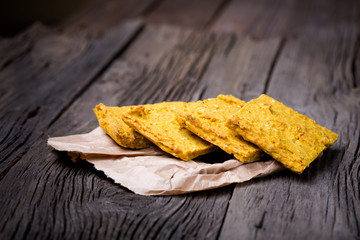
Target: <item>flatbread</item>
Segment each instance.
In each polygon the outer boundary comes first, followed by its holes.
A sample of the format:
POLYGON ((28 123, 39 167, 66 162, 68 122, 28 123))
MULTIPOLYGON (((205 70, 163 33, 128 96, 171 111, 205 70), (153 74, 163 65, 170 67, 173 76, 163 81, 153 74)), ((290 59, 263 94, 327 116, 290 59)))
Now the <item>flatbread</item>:
POLYGON ((205 141, 181 126, 176 120, 176 112, 185 108, 186 104, 185 102, 164 102, 162 103, 152 104, 140 106, 134 106, 128 111, 122 114, 123 120, 129 125, 159 147, 164 151, 176 157, 186 161, 215 150, 215 146, 205 141))
POLYGON ((105 104, 100 103, 93 109, 96 116, 98 120, 100 126, 116 143, 123 147, 133 149, 139 149, 146 148, 152 145, 152 143, 140 134, 136 132, 133 128, 130 127, 122 120, 121 115, 124 112, 130 110, 130 107, 110 107, 103 105, 105 104))
POLYGON ((231 95, 220 95, 216 98, 212 98, 202 101, 188 103, 184 111, 177 111, 177 119, 180 124, 203 139, 217 146, 226 152, 235 156, 235 158, 243 162, 248 162, 257 160, 263 155, 263 151, 253 144, 244 140, 237 132, 226 127, 226 123, 227 119, 240 110, 244 106, 245 102, 231 95))
POLYGON ((300 114, 281 103, 266 95, 261 95, 259 98, 252 100, 247 103, 236 113, 228 120, 227 125, 229 128, 239 133, 245 139, 257 145, 265 152, 281 163, 287 168, 297 173, 301 174, 310 163, 315 160, 322 151, 333 144, 338 138, 337 134, 318 124, 304 115, 300 114))

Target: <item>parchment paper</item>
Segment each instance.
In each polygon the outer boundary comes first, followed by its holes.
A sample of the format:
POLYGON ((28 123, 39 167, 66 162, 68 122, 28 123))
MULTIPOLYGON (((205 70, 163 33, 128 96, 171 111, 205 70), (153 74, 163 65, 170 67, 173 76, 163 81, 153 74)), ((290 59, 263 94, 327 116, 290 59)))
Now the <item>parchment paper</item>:
POLYGON ((240 183, 251 179, 268 175, 285 169, 275 160, 259 161, 248 163, 242 163, 235 159, 228 160, 222 163, 211 164, 192 160, 186 162, 178 159, 167 154, 155 147, 139 150, 131 150, 120 147, 98 127, 90 133, 60 137, 49 138, 48 144, 60 151, 67 151, 73 160, 80 158, 92 163, 97 170, 102 171, 111 179, 134 192, 143 195, 173 195, 216 188, 228 185, 234 183, 240 183))

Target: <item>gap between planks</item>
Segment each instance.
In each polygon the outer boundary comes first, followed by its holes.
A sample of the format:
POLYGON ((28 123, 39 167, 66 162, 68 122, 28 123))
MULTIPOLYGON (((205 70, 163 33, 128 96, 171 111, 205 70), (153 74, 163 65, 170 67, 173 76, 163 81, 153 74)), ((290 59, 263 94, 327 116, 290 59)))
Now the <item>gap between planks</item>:
MULTIPOLYGON (((147 101, 173 100, 181 97, 185 99, 193 98, 193 92, 183 92, 179 95, 173 92, 173 88, 186 87, 186 81, 190 82, 193 90, 199 83, 190 77, 199 78, 201 84, 205 85, 202 95, 207 96, 214 93, 222 93, 227 84, 215 85, 210 83, 217 79, 209 76, 216 73, 216 67, 222 67, 221 62, 238 65, 248 65, 239 69, 229 65, 227 70, 219 72, 229 85, 244 88, 250 76, 255 80, 261 79, 259 86, 256 81, 250 86, 256 89, 263 89, 262 84, 266 79, 270 64, 278 47, 279 39, 268 42, 255 42, 245 37, 234 41, 234 37, 228 36, 222 39, 218 49, 209 55, 215 40, 203 33, 191 33, 184 39, 185 43, 181 43, 164 38, 163 41, 170 45, 171 55, 155 57, 161 64, 154 63, 147 71, 138 71, 138 66, 130 62, 137 62, 136 57, 129 61, 133 49, 137 47, 137 41, 145 38, 141 37, 148 31, 145 29, 123 55, 124 59, 115 60, 101 78, 96 81, 81 94, 51 126, 48 133, 61 135, 75 131, 90 130, 91 126, 95 126, 95 121, 88 122, 91 102, 103 97, 117 105, 128 101, 132 104, 147 101), (130 100, 124 97, 119 90, 128 91, 131 84, 139 79, 137 75, 123 73, 130 79, 117 82, 118 77, 110 75, 110 71, 115 71, 119 67, 130 67, 130 73, 133 71, 138 74, 143 81, 147 81, 151 84, 153 78, 163 81, 158 84, 174 81, 174 85, 163 86, 169 98, 156 94, 157 88, 152 92, 147 89, 143 100, 133 96, 130 100), (193 62, 185 70, 173 63, 187 63, 189 59, 193 62), (254 69, 266 73, 256 75, 250 75, 254 69), (250 65, 245 63, 258 57, 259 61, 252 61, 250 65), (179 79, 172 78, 175 74, 179 79), (191 68, 194 62, 195 68, 191 68)), ((123 237, 145 233, 149 236, 167 237, 172 236, 179 238, 189 235, 202 238, 206 236, 211 239, 215 239, 218 234, 224 215, 232 189, 228 187, 184 196, 171 197, 170 207, 184 200, 187 204, 172 213, 166 218, 159 218, 155 223, 151 222, 152 216, 145 213, 141 218, 146 222, 150 221, 151 229, 147 224, 143 229, 135 228, 130 224, 125 226, 130 230, 118 233, 123 237), (195 220, 197 225, 201 226, 202 231, 191 229, 195 220), (183 216, 184 212, 188 212, 187 216, 183 216), (172 228, 170 232, 165 229, 172 228)), ((64 156, 60 157, 47 147, 46 162, 35 156, 44 155, 43 143, 46 136, 42 135, 20 162, 10 169, 7 177, 14 176, 24 176, 29 182, 36 181, 41 175, 48 179, 47 184, 57 181, 55 176, 66 175, 70 182, 75 177, 73 185, 80 186, 87 177, 78 182, 75 172, 80 170, 60 163, 64 156), (52 161, 56 169, 50 168, 53 174, 46 172, 30 172, 52 161)), ((21 209, 24 213, 22 220, 16 219, 8 219, 5 226, 21 222, 16 236, 22 236, 26 233, 31 236, 40 228, 25 227, 32 225, 25 219, 42 219, 35 207, 35 213, 30 213, 32 204, 29 209, 21 209)), ((113 185, 101 178, 97 178, 91 169, 84 169, 90 179, 96 177, 95 181, 98 187, 83 190, 88 194, 99 194, 95 192, 104 187, 100 184, 105 184, 107 190, 119 190, 119 186, 113 185)), ((130 199, 134 202, 154 199, 140 197, 120 189, 119 194, 130 199)), ((132 215, 131 212, 126 212, 127 222, 136 221, 139 215, 132 215)), ((41 198, 36 199, 35 206, 47 206, 41 198)), ((46 191, 56 191, 56 188, 47 190, 46 184, 36 184, 46 191)), ((232 94, 239 95, 238 89, 226 89, 232 94)), ((84 236, 92 236, 85 224, 84 236)), ((15 208, 9 206, 6 211, 18 213, 15 208)), ((60 227, 48 224, 45 231, 51 231, 51 227, 60 227)), ((167 53, 167 49, 160 44, 158 47, 167 53)), ((108 206, 113 210, 118 208, 116 204, 108 206)), ((159 208, 155 203, 153 211, 157 212, 159 208)), ((110 233, 112 229, 108 227, 104 234, 110 233)), ((14 189, 20 188, 19 183, 15 183, 14 189)), ((180 37, 184 34, 180 31, 176 36, 180 37)), ((153 37, 159 36, 155 30, 153 37)), ((148 48, 154 47, 149 43, 148 48)), ((119 214, 125 210, 121 208, 119 214)), ((87 209, 79 209, 83 212, 87 209)), ((76 215, 71 218, 77 219, 76 215)), ((81 223, 82 219, 76 220, 81 223)), ((168 33, 165 27, 164 32, 168 33)))
MULTIPOLYGON (((39 109, 36 116, 32 116, 31 121, 31 125, 28 119, 23 120, 25 125, 21 131, 30 130, 26 137, 23 134, 14 141, 18 145, 12 144, 11 148, 6 148, 6 156, 2 156, 1 168, 2 176, 10 169, 7 168, 13 166, 16 161, 30 146, 33 142, 44 133, 40 132, 47 128, 49 123, 56 117, 64 105, 68 105, 70 100, 74 98, 81 89, 85 87, 94 80, 94 76, 112 61, 117 52, 121 50, 141 26, 141 22, 137 20, 123 24, 115 28, 102 38, 94 42, 94 45, 79 58, 77 64, 70 64, 58 74, 56 71, 52 78, 53 81, 47 81, 50 76, 44 76, 37 80, 41 82, 35 92, 27 90, 26 94, 22 95, 1 111, 6 113, 20 107, 25 104, 36 104, 24 108, 21 116, 31 115, 35 109, 39 109), (61 86, 70 81, 73 88, 66 86, 61 86), (96 64, 91 69, 86 70, 86 67, 96 64), (63 99, 63 94, 68 94, 68 99, 63 99), (42 92, 34 97, 33 95, 37 91, 42 92), (57 107, 52 104, 58 100, 57 107), (20 105, 15 102, 21 102, 20 105), (48 107, 41 107, 45 105, 48 107), (33 128, 32 130, 26 128, 33 128), (46 111, 53 110, 50 112, 46 111), (54 95, 59 94, 59 96, 54 95)), ((11 131, 12 138, 15 133, 11 131)))

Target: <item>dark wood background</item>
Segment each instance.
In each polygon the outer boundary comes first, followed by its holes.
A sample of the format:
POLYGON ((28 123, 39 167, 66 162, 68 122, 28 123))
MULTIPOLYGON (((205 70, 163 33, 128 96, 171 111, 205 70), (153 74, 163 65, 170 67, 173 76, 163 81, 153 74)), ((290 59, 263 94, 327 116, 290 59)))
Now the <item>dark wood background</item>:
POLYGON ((90 2, 68 17, 50 25, 37 22, 12 37, 0 37, 0 239, 299 239, 360 239, 360 234, 360 142, 360 77, 359 2, 355 0, 335 1, 313 0, 257 0, 253 1, 237 0, 123 0, 96 0, 90 2), (74 164, 65 153, 53 151, 46 143, 48 137, 88 132, 98 125, 92 109, 99 101, 109 105, 131 105, 176 100, 187 101, 215 97, 219 94, 232 94, 245 100, 253 99, 264 92, 339 134, 339 140, 319 158, 301 176, 287 171, 245 183, 207 191, 177 196, 149 197, 137 195, 115 183, 86 163, 74 164))

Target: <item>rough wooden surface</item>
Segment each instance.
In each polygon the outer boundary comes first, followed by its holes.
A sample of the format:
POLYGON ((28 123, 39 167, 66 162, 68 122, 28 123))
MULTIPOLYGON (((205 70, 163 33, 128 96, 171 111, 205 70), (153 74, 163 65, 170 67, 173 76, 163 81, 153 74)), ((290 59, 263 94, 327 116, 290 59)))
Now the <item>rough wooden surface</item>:
MULTIPOLYGON (((0 239, 254 239, 356 239, 360 237, 360 193, 359 188, 360 150, 360 50, 356 0, 343 3, 320 1, 210 1, 207 6, 204 1, 185 2, 175 1, 130 1, 124 8, 119 2, 107 0, 108 7, 97 2, 56 29, 37 25, 11 39, 0 39, 0 171, 0 239), (100 102, 110 105, 127 105, 159 102, 165 100, 198 100, 222 94, 232 94, 245 100, 254 98, 264 92, 338 133, 340 139, 318 159, 301 175, 285 172, 246 183, 213 190, 171 197, 146 197, 135 194, 115 183, 86 163, 78 164, 72 163, 66 154, 54 151, 46 145, 47 137, 88 132, 98 125, 91 109, 100 102), (145 23, 170 23, 194 28, 185 28, 168 25, 155 25, 134 21, 117 24, 123 18, 145 14, 145 23), (240 33, 244 36, 218 33, 227 31, 240 33), (203 28, 217 31, 212 34, 203 28), (85 23, 80 31, 81 22, 85 23)), ((218 159, 220 155, 211 155, 208 159, 218 159)))
POLYGON ((68 32, 75 32, 84 29, 94 34, 100 35, 115 26, 119 24, 120 22, 130 18, 137 18, 145 14, 152 9, 157 6, 159 0, 93 0, 76 14, 70 17, 58 25, 58 28, 63 29, 68 32))
POLYGON ((82 39, 73 39, 69 36, 57 35, 37 42, 30 53, 23 57, 19 58, 1 72, 2 88, 5 92, 2 98, 0 114, 3 123, 0 130, 1 134, 1 149, 0 168, 1 176, 20 158, 22 154, 28 150, 32 142, 38 138, 42 133, 72 100, 77 97, 80 91, 91 83, 96 75, 103 70, 127 43, 140 27, 140 21, 133 21, 114 28, 101 38, 95 39, 88 44, 82 39), (48 66, 52 71, 48 71, 48 66), (51 66, 54 61, 54 67, 51 66))
POLYGON ((234 32, 240 34, 247 34, 259 38, 284 36, 288 37, 304 35, 316 36, 321 35, 321 31, 332 31, 336 34, 340 34, 350 26, 355 27, 358 25, 358 7, 359 2, 352 0, 338 1, 334 0, 326 1, 319 1, 305 0, 301 1, 295 0, 256 0, 252 1, 240 0, 233 0, 228 5, 220 16, 218 20, 212 27, 213 30, 220 32, 234 32))
POLYGON ((360 123, 359 86, 351 70, 354 66, 351 59, 356 59, 356 35, 350 35, 343 38, 320 40, 299 39, 286 42, 275 66, 274 71, 269 81, 266 93, 299 111, 339 134, 339 140, 318 159, 300 176, 295 175, 288 172, 262 180, 257 180, 252 183, 240 184, 235 189, 221 235, 220 239, 236 239, 239 234, 248 238, 269 239, 288 239, 291 235, 291 239, 317 238, 322 239, 352 239, 358 237, 360 229, 358 220, 360 215, 359 188, 359 153, 360 123))
POLYGON ((171 1, 165 1, 161 2, 157 8, 153 11, 147 15, 146 20, 151 23, 164 23, 185 26, 195 28, 202 28, 206 26, 212 19, 215 16, 218 9, 222 4, 223 0, 197 0, 187 1, 185 5, 183 0, 175 0, 171 1))

